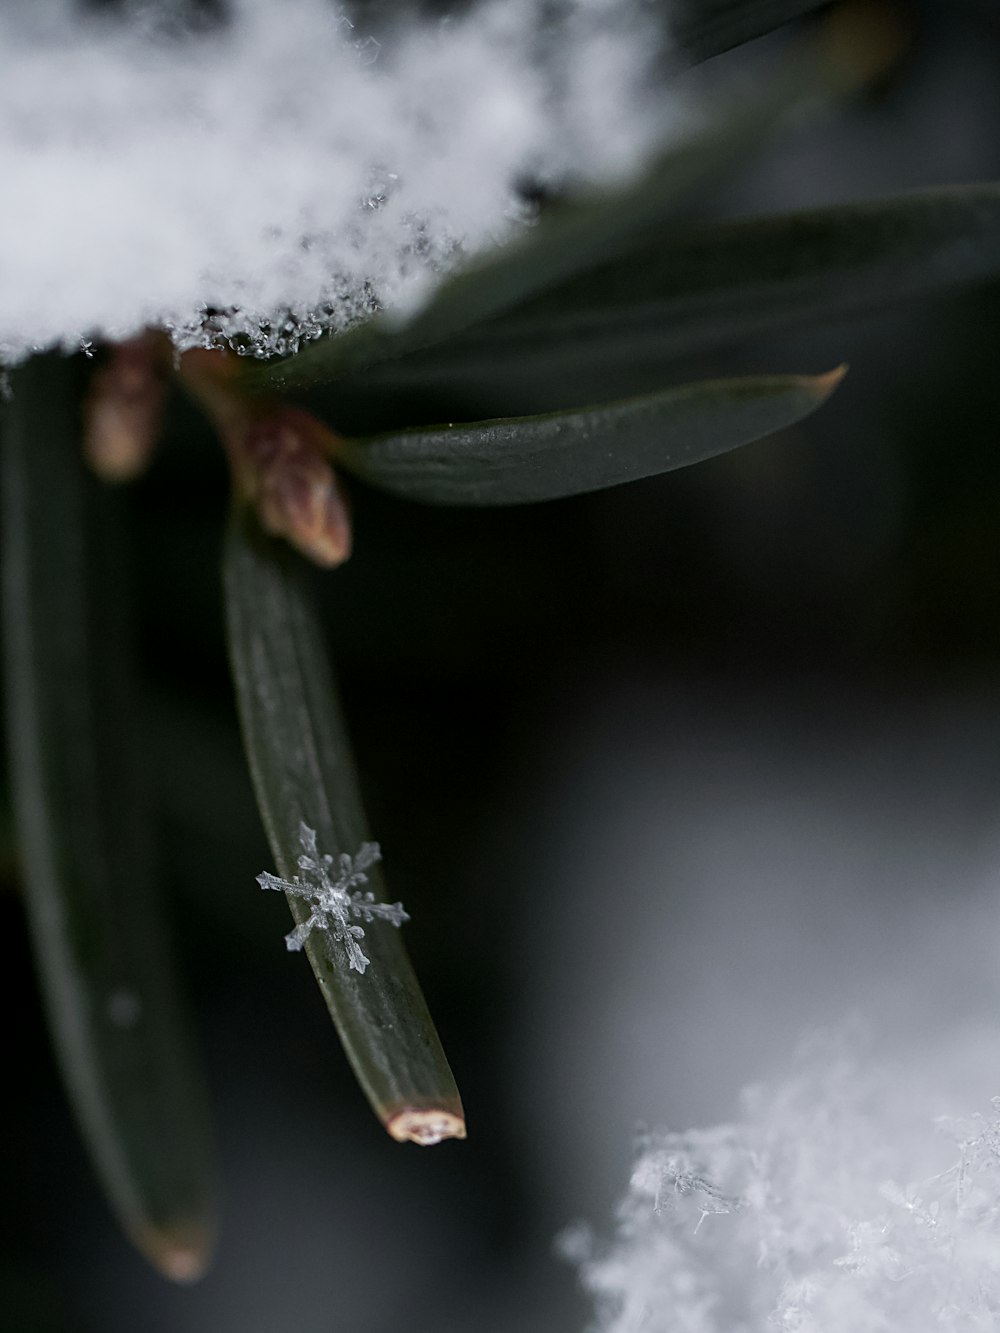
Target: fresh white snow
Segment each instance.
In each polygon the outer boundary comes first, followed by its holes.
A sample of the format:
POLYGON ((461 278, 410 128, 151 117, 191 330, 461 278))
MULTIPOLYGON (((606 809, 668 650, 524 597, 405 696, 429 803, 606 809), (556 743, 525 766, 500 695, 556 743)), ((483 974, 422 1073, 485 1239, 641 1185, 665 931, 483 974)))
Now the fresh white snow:
POLYGON ((604 1246, 581 1228, 567 1234, 562 1247, 581 1267, 584 1284, 597 1301, 599 1333, 912 1333, 986 1333, 1000 1327, 1000 1098, 965 1121, 930 1117, 932 1071, 873 1059, 857 1032, 813 1039, 800 1053, 796 1069, 783 1081, 746 1090, 737 1122, 706 1129, 648 1134, 641 1144, 627 1194, 619 1206, 616 1236, 604 1246))
POLYGON ((634 171, 666 132, 671 111, 646 78, 653 47, 637 1, 571 0, 553 32, 540 0, 489 0, 464 18, 411 24, 377 40, 350 23, 340 7, 325 0, 237 0, 226 25, 202 32, 161 32, 136 3, 128 22, 81 10, 67 0, 0 8, 0 358, 11 362, 36 347, 131 335, 146 324, 166 325, 181 347, 244 334, 255 352, 282 351, 326 328, 347 326, 376 307, 411 309, 460 256, 498 242, 529 220, 516 188, 522 178, 612 180, 634 171))

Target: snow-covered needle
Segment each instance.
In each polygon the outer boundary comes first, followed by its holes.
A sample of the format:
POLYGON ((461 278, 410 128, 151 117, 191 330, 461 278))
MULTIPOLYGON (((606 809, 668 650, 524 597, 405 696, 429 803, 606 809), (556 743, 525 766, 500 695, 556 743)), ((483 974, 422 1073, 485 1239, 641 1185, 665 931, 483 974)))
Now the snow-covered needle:
POLYGON ((387 904, 376 901, 372 892, 360 889, 368 880, 367 871, 382 858, 378 844, 364 842, 354 857, 343 853, 338 858, 318 852, 316 832, 303 822, 299 827, 300 854, 297 865, 305 874, 286 880, 266 872, 259 874, 257 881, 263 889, 280 891, 308 902, 312 909, 309 917, 285 937, 288 951, 300 951, 314 929, 323 930, 343 945, 350 969, 364 973, 371 960, 363 952, 360 942, 365 934, 363 927, 355 922, 360 919, 368 924, 376 920, 385 921, 397 928, 410 918, 400 903, 387 904))

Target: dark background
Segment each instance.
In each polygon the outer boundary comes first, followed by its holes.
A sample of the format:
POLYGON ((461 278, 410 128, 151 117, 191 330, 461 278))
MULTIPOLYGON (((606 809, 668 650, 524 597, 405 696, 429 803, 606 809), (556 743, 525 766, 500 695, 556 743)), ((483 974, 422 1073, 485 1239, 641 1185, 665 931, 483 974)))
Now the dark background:
MULTIPOLYGON (((226 1203, 216 1266, 198 1287, 174 1289, 149 1272, 121 1238, 102 1201, 60 1089, 38 1003, 9 839, 0 912, 8 992, 0 1326, 11 1333, 283 1333, 582 1329, 587 1317, 570 1269, 554 1256, 555 1233, 581 1216, 607 1229, 640 1119, 679 1126, 731 1116, 739 1086, 780 1060, 801 1029, 858 1009, 892 1043, 948 1042, 998 1011, 995 869, 1000 851, 1000 372, 1000 290, 990 285, 835 325, 812 325, 664 371, 664 381, 742 371, 821 371, 848 360, 852 371, 829 405, 801 426, 719 461, 598 495, 503 512, 435 511, 354 489, 356 553, 342 571, 316 577, 374 832, 383 846, 391 890, 412 913, 406 938, 464 1095, 471 1138, 426 1151, 389 1142, 354 1085, 305 962, 284 952, 285 908, 253 885, 270 861, 243 765, 225 661, 217 568, 227 482, 218 448, 181 403, 154 468, 129 494, 134 614, 146 704, 145 741, 177 943, 210 1072, 226 1203)), ((706 217, 760 212, 1000 175, 1000 21, 991 2, 892 5, 906 40, 892 73, 866 98, 768 148, 697 206, 706 217)), ((716 61, 731 67, 760 57, 751 49, 716 61)))

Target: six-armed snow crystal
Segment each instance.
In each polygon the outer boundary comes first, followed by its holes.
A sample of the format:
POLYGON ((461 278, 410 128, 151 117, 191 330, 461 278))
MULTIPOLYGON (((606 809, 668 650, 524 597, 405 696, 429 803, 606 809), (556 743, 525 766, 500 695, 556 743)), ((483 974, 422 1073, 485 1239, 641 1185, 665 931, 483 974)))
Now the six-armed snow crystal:
POLYGON ((367 924, 375 920, 386 921, 397 928, 410 918, 400 903, 390 904, 377 902, 372 891, 363 891, 358 887, 368 882, 367 871, 382 858, 378 843, 363 843, 355 857, 343 853, 338 857, 318 852, 316 831, 302 822, 299 827, 299 837, 302 853, 298 859, 298 867, 306 873, 289 881, 266 872, 259 874, 257 881, 263 889, 276 890, 308 901, 312 908, 310 916, 285 937, 288 951, 299 951, 314 928, 326 931, 344 946, 349 967, 363 974, 370 962, 358 942, 366 935, 363 927, 355 923, 358 918, 367 924))

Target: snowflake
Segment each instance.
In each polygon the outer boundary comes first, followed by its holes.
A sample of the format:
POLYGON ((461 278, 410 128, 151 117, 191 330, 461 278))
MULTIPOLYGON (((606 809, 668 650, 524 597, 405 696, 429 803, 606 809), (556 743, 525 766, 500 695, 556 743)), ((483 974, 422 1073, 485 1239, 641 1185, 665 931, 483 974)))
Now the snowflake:
MULTIPOLYGON (((707 1217, 714 1214, 723 1215, 741 1211, 746 1205, 746 1201, 738 1196, 724 1193, 705 1175, 699 1173, 693 1166, 692 1160, 686 1152, 668 1155, 661 1170, 654 1200, 654 1213, 659 1214, 665 1212, 664 1197, 668 1203, 683 1198, 693 1198, 701 1212, 695 1231, 701 1227, 707 1217)), ((681 1143, 681 1136, 670 1136, 677 1143, 681 1143)))
POLYGON ((359 942, 365 935, 364 928, 351 920, 359 918, 367 924, 377 919, 387 921, 397 928, 410 918, 400 903, 388 904, 377 902, 371 891, 361 891, 359 886, 368 883, 367 871, 382 858, 378 843, 363 843, 354 857, 342 853, 338 858, 317 852, 317 833, 303 822, 299 827, 299 838, 302 851, 297 863, 305 876, 294 876, 290 882, 264 871, 256 879, 263 889, 282 891, 290 896, 306 900, 312 907, 311 915, 284 938, 289 951, 300 951, 314 928, 325 931, 344 946, 350 969, 364 973, 370 962, 359 942))

